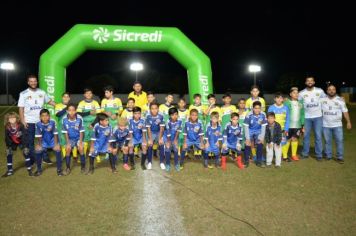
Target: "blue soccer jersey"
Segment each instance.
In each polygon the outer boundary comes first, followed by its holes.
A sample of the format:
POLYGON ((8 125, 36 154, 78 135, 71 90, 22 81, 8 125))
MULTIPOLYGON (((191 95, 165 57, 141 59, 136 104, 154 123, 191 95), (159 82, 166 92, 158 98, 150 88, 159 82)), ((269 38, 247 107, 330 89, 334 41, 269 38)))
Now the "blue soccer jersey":
POLYGON ((217 150, 219 147, 215 144, 219 141, 222 141, 222 138, 221 127, 222 126, 218 125, 215 127, 212 126, 210 122, 206 128, 205 139, 209 144, 208 152, 209 151, 217 150))
POLYGON ((128 140, 130 140, 129 135, 129 129, 127 127, 124 129, 123 130, 116 126, 113 130, 112 136, 110 140, 110 142, 115 142, 121 144, 128 140))
POLYGON ((68 135, 69 140, 72 141, 76 142, 79 141, 80 137, 80 133, 84 133, 85 130, 83 124, 83 120, 81 116, 79 115, 78 114, 74 120, 71 120, 67 115, 62 121, 62 133, 67 133, 68 135))
POLYGON ((223 133, 224 140, 224 144, 226 144, 227 148, 232 149, 236 149, 238 141, 239 142, 241 142, 242 138, 243 140, 242 133, 242 128, 241 128, 238 123, 236 126, 234 126, 230 123, 226 125, 226 126, 223 133))
POLYGON ((152 133, 159 133, 160 129, 160 127, 164 127, 165 126, 164 122, 164 118, 162 114, 158 114, 155 116, 148 114, 146 117, 146 127, 150 129, 152 133))
POLYGON ((249 138, 255 135, 260 135, 261 133, 262 127, 267 125, 267 121, 265 113, 261 112, 261 113, 257 115, 253 114, 253 112, 249 112, 246 116, 244 122, 246 139, 251 139, 249 138))
POLYGON ((46 124, 45 124, 40 121, 36 123, 36 128, 35 137, 42 138, 42 147, 45 148, 53 148, 55 145, 54 136, 59 134, 58 133, 55 121, 51 120, 48 120, 50 121, 46 124))
POLYGON ((98 123, 96 123, 93 129, 92 137, 91 140, 94 141, 94 148, 96 152, 103 153, 107 151, 107 147, 110 139, 112 135, 112 129, 110 125, 109 125, 105 127, 102 126, 98 123))
POLYGON ((170 140, 168 141, 174 141, 176 134, 181 132, 182 122, 181 120, 178 120, 174 122, 170 120, 169 120, 166 125, 165 131, 164 134, 164 141, 170 140))
POLYGON ((191 121, 187 121, 185 124, 184 130, 183 134, 185 135, 187 139, 187 143, 196 143, 200 141, 200 137, 204 135, 203 131, 203 127, 201 122, 199 121, 192 123, 191 121))
POLYGON ((132 135, 133 140, 132 140, 134 145, 141 144, 143 140, 142 141, 143 135, 143 133, 147 131, 146 127, 145 126, 145 121, 142 119, 137 120, 131 119, 129 121, 129 133, 133 134, 132 135))

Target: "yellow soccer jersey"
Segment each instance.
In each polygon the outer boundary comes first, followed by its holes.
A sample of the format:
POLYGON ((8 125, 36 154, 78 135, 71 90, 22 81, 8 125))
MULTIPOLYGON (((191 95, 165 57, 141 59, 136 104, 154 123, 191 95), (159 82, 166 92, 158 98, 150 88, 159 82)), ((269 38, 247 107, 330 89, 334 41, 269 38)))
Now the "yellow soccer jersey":
POLYGON ((159 107, 159 112, 163 115, 164 119, 164 123, 165 122, 169 119, 169 115, 168 112, 170 108, 174 107, 173 105, 169 105, 169 106, 166 104, 161 104, 159 107))
MULTIPOLYGON (((77 108, 77 112, 89 112, 93 110, 97 111, 96 112, 96 113, 100 113, 101 111, 101 109, 98 102, 94 100, 89 101, 85 100, 81 100, 83 101, 80 101, 77 108)), ((95 115, 89 115, 83 117, 83 121, 86 123, 90 123, 94 121, 96 117, 95 115)))
POLYGON ((266 107, 265 100, 261 97, 256 98, 258 99, 254 99, 251 97, 247 99, 246 102, 246 109, 249 109, 251 111, 253 107, 253 102, 258 101, 260 101, 262 106, 261 109, 264 113, 266 109, 266 107))
POLYGON ((130 110, 127 108, 125 108, 122 113, 121 116, 122 117, 126 118, 128 120, 133 118, 133 114, 132 110, 130 110))
POLYGON ((66 108, 68 106, 62 103, 57 103, 55 107, 55 113, 59 112, 66 108))
POLYGON ((103 112, 111 112, 112 114, 116 114, 116 113, 120 114, 121 113, 123 109, 121 99, 117 98, 112 99, 108 99, 104 98, 101 103, 101 108, 103 112))
POLYGON ((182 110, 178 109, 178 116, 181 121, 182 119, 182 122, 185 122, 187 119, 188 121, 189 111, 188 109, 182 110))
POLYGON ((192 104, 189 106, 189 113, 190 115, 190 111, 193 109, 199 110, 198 111, 198 116, 200 121, 203 121, 204 119, 204 112, 206 111, 207 107, 206 105, 201 105, 203 104, 198 105, 192 104))
POLYGON ((233 112, 237 112, 236 106, 234 105, 232 105, 226 106, 225 105, 220 108, 221 110, 221 116, 222 126, 224 129, 226 125, 229 121, 230 123, 231 115, 233 112))
POLYGON ((142 91, 141 94, 137 95, 133 92, 131 92, 128 96, 128 98, 134 98, 135 100, 135 106, 137 106, 141 108, 142 110, 144 106, 148 103, 147 99, 147 95, 146 92, 142 91))

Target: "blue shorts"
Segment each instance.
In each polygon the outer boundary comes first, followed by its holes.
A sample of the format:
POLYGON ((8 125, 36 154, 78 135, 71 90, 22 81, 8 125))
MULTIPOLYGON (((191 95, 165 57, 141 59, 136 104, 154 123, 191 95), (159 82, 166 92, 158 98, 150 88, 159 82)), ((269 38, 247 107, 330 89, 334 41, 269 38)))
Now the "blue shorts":
POLYGON ((73 140, 69 140, 71 148, 78 147, 79 139, 75 139, 73 140))
POLYGON ((234 153, 240 154, 242 153, 241 149, 240 151, 237 150, 236 145, 235 143, 235 145, 227 144, 227 148, 224 150, 223 148, 222 153, 224 155, 225 155, 229 153, 230 151, 234 153))
POLYGON ((196 142, 191 142, 187 141, 187 149, 185 151, 189 149, 191 147, 192 147, 198 150, 202 150, 200 147, 200 141, 196 142))
POLYGON ((142 138, 138 140, 134 138, 133 139, 133 146, 137 146, 141 144, 142 144, 143 140, 142 138))
POLYGON ((120 149, 124 146, 128 146, 129 140, 125 140, 127 141, 117 142, 112 142, 111 145, 113 148, 117 148, 120 149))
POLYGON ((94 152, 89 154, 89 156, 93 156, 95 157, 99 155, 100 154, 104 154, 108 153, 108 145, 106 144, 101 146, 94 144, 94 152))
POLYGON ((251 134, 250 137, 250 141, 254 143, 255 146, 259 141, 258 136, 261 134, 259 133, 257 134, 251 134))
POLYGON ((214 153, 217 157, 220 153, 219 147, 215 146, 210 146, 209 144, 209 146, 206 150, 205 148, 205 152, 210 153, 214 153))

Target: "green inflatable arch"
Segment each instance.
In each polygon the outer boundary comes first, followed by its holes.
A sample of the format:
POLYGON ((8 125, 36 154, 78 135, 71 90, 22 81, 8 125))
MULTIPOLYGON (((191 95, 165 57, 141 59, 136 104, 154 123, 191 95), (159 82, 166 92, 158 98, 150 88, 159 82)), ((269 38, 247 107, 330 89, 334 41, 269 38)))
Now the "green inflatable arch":
POLYGON ((95 25, 78 24, 73 27, 44 53, 41 55, 39 72, 40 84, 40 88, 46 91, 50 97, 57 102, 61 102, 61 96, 66 88, 66 68, 83 53, 88 50, 113 50, 167 52, 175 58, 181 65, 187 69, 188 75, 188 82, 190 101, 193 102, 193 94, 198 93, 202 94, 202 102, 206 104, 207 100, 206 96, 212 92, 212 80, 210 59, 187 37, 178 28, 166 27, 151 27, 129 26, 95 25))

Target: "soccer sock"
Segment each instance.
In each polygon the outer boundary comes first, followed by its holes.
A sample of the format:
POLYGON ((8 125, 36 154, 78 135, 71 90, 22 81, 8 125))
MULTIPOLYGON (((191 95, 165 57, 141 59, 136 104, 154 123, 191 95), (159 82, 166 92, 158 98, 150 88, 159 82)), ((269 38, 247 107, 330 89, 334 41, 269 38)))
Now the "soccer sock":
POLYGON ((131 165, 135 165, 134 157, 134 153, 130 153, 129 155, 130 163, 131 165))
MULTIPOLYGON (((180 163, 178 162, 179 160, 179 156, 177 151, 174 151, 174 164, 177 165, 180 163)), ((170 155, 169 155, 168 159, 166 155, 166 157, 167 159, 165 160, 170 159, 170 155)))
POLYGON ((7 157, 7 167, 8 171, 13 171, 13 154, 8 154, 7 157))
POLYGON ((245 146, 245 152, 244 161, 246 165, 249 161, 249 159, 251 152, 251 146, 245 146))
POLYGON ((89 169, 94 169, 94 159, 97 157, 93 156, 89 156, 90 165, 89 169))
POLYGON ((147 151, 148 155, 147 153, 148 158, 148 162, 152 162, 153 148, 151 145, 149 148, 148 146, 148 153, 147 151))
POLYGON ((31 170, 31 160, 30 155, 25 153, 25 150, 23 154, 24 154, 25 161, 25 165, 27 168, 27 170, 31 170))
POLYGON ((62 160, 61 151, 55 151, 56 161, 57 167, 57 171, 61 171, 62 169, 62 160))
POLYGON ((257 143, 257 151, 256 153, 257 161, 261 163, 262 162, 262 158, 263 144, 259 143, 258 145, 257 143))
POLYGON ((44 149, 42 152, 42 156, 43 160, 49 160, 49 158, 48 154, 47 149, 44 149))
POLYGON ((291 143, 291 141, 287 141, 285 144, 285 145, 282 146, 282 153, 283 159, 287 159, 288 155, 289 148, 291 143))
POLYGON ((43 152, 41 151, 37 152, 36 153, 36 157, 37 171, 40 171, 41 173, 42 169, 42 156, 43 152))
POLYGON ((80 154, 80 158, 81 164, 83 164, 85 167, 86 157, 85 159, 85 154, 81 155, 80 154))
MULTIPOLYGON (((78 150, 75 146, 72 150, 73 157, 76 158, 78 157, 78 150)), ((85 152, 84 153, 85 155, 85 152)))
POLYGON ((169 150, 165 152, 166 164, 166 165, 170 165, 171 153, 171 151, 169 150))
POLYGON ((183 165, 184 163, 184 162, 186 151, 182 150, 181 153, 181 157, 180 164, 183 165))
POLYGON ((68 155, 64 158, 66 158, 66 167, 69 168, 70 168, 71 157, 72 156, 68 155))
POLYGON ((291 143, 291 147, 292 155, 293 157, 297 156, 298 142, 299 141, 292 141, 291 143))
POLYGON ((141 157, 141 164, 142 166, 145 165, 146 160, 147 158, 147 154, 143 154, 142 152, 141 157))
POLYGON ((118 155, 113 155, 112 153, 113 157, 113 161, 114 167, 116 166, 118 158, 118 155))
POLYGON ((109 159, 111 168, 114 169, 115 167, 114 162, 113 158, 114 160, 113 154, 111 153, 109 153, 109 159))
POLYGON ((165 156, 164 153, 164 146, 163 145, 159 145, 159 150, 160 154, 159 152, 160 159, 160 163, 163 163, 164 161, 165 156))
POLYGON ((85 155, 87 155, 88 147, 89 146, 88 142, 84 142, 83 149, 84 156, 85 155))
POLYGON ((255 157, 256 155, 256 148, 254 146, 251 150, 252 156, 255 157))
POLYGON ((219 163, 219 155, 215 155, 214 153, 215 164, 218 165, 219 163))
POLYGON ((123 154, 123 163, 126 164, 128 163, 128 154, 123 154))
POLYGON ((153 147, 153 156, 157 157, 157 152, 158 148, 156 143, 154 143, 152 149, 153 147))

